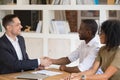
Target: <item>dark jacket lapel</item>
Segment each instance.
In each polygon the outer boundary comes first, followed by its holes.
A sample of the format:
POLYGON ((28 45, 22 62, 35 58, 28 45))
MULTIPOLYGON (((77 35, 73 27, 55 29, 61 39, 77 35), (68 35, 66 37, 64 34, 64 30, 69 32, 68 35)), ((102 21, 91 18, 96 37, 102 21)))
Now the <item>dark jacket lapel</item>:
POLYGON ((18 37, 18 41, 20 46, 23 57, 24 60, 27 59, 26 51, 25 46, 24 40, 23 40, 21 36, 16 36, 18 37))
POLYGON ((7 45, 6 44, 6 48, 10 48, 11 49, 7 49, 11 51, 11 53, 9 53, 16 57, 17 60, 18 58, 16 52, 12 44, 5 35, 5 33, 2 37, 2 38, 7 45))

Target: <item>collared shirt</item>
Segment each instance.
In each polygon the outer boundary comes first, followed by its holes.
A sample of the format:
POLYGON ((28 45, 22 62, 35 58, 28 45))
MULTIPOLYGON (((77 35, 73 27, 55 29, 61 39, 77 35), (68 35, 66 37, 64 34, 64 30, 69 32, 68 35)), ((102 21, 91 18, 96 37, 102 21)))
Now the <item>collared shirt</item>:
MULTIPOLYGON (((18 59, 19 60, 23 60, 23 57, 22 52, 20 46, 18 42, 18 40, 17 36, 15 40, 14 40, 11 38, 6 34, 5 33, 6 36, 13 46, 16 52, 18 59)), ((40 59, 36 59, 38 60, 38 65, 40 65, 40 59)))
POLYGON ((23 60, 23 57, 22 52, 20 46, 18 42, 18 39, 17 36, 15 40, 14 40, 11 38, 6 34, 6 36, 13 46, 16 52, 18 59, 19 60, 23 60))
POLYGON ((86 45, 85 41, 82 41, 78 48, 68 56, 69 60, 72 62, 77 60, 78 59, 79 59, 79 63, 78 67, 80 71, 85 71, 91 68, 96 57, 100 47, 101 47, 100 40, 98 35, 97 35, 87 44, 86 45))

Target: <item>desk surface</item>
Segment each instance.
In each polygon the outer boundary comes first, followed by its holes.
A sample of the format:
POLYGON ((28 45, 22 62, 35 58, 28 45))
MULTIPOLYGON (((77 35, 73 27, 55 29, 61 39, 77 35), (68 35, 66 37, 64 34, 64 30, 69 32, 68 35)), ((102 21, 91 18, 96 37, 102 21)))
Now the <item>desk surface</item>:
MULTIPOLYGON (((19 73, 14 73, 8 74, 0 75, 0 80, 29 80, 27 79, 16 79, 15 77, 21 74, 21 72, 19 73)), ((47 70, 53 71, 62 72, 64 74, 57 75, 55 76, 51 76, 43 80, 59 80, 64 77, 68 75, 69 75, 69 73, 61 71, 60 71, 57 69, 49 69, 47 70)))

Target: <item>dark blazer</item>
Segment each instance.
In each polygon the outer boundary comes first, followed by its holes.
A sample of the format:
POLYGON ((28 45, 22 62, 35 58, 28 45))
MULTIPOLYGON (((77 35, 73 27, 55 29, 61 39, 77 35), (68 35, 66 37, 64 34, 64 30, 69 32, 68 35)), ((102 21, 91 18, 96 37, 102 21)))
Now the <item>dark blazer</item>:
POLYGON ((3 35, 0 39, 0 74, 10 73, 15 72, 20 72, 22 70, 29 70, 34 69, 38 67, 38 63, 37 59, 33 59, 31 60, 29 59, 27 54, 26 51, 25 42, 23 37, 21 36, 17 36, 20 47, 22 52, 23 58, 23 60, 18 60, 18 58, 15 50, 11 43, 5 35, 3 35))

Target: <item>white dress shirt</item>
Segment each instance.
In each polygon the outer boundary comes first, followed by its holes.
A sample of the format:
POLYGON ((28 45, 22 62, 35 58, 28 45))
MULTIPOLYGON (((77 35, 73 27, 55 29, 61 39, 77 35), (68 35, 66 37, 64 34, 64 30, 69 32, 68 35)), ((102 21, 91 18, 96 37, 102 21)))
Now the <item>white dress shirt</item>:
POLYGON ((22 52, 20 46, 18 42, 18 39, 17 36, 15 40, 14 40, 11 38, 6 34, 6 36, 13 46, 16 52, 18 59, 19 60, 23 60, 23 57, 22 52))
MULTIPOLYGON (((22 52, 20 46, 18 42, 18 39, 17 36, 15 40, 14 40, 11 38, 6 34, 5 33, 6 36, 13 46, 16 52, 18 59, 19 60, 23 60, 23 57, 22 52)), ((38 67, 40 64, 40 59, 36 59, 38 60, 38 67)))
POLYGON ((78 67, 80 71, 85 71, 91 68, 96 57, 100 47, 101 47, 100 40, 98 35, 97 35, 87 44, 86 45, 85 41, 82 41, 78 48, 68 56, 69 60, 72 62, 77 60, 78 59, 79 59, 79 63, 78 67))

